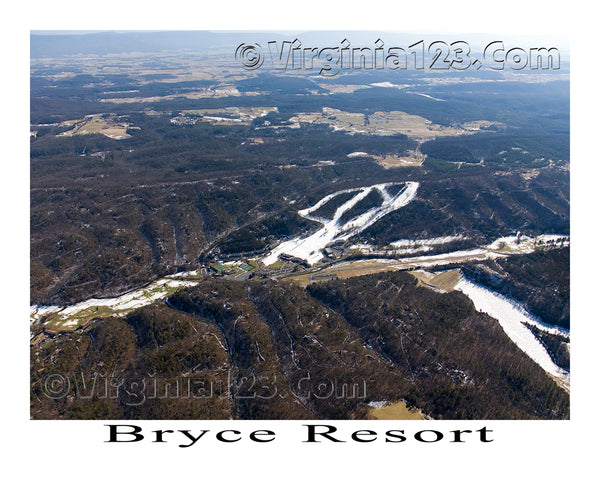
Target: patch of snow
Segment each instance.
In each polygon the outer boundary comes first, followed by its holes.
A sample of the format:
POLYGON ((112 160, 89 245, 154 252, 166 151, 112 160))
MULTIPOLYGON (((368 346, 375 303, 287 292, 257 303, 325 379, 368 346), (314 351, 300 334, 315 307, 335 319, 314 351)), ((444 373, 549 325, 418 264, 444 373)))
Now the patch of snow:
POLYGON ((50 313, 54 313, 59 311, 64 307, 57 306, 53 306, 32 305, 30 308, 30 320, 33 321, 39 320, 40 318, 50 314, 50 313))
POLYGON ((371 156, 367 153, 365 152, 355 151, 357 152, 352 152, 348 154, 347 155, 348 158, 364 157, 368 157, 371 156))
POLYGON ((182 271, 168 276, 171 277, 175 277, 173 278, 184 277, 195 276, 199 275, 199 271, 198 270, 194 270, 192 271, 182 271))
POLYGON ((408 87, 410 85, 404 85, 394 84, 388 81, 384 82, 370 83, 371 86, 387 88, 394 88, 403 89, 408 87))
POLYGON ((67 327, 72 326, 73 326, 77 325, 79 321, 78 319, 74 319, 63 323, 63 326, 67 327))
POLYGON ((372 408, 379 409, 387 406, 391 404, 389 403, 391 402, 383 400, 385 401, 370 401, 367 405, 372 408))
POLYGON ((355 244, 348 247, 351 249, 355 249, 359 250, 364 253, 365 252, 370 252, 374 250, 376 248, 372 245, 368 244, 355 244))
POLYGON ((406 92, 409 93, 421 96, 437 101, 441 101, 445 102, 446 100, 434 97, 431 96, 423 93, 415 92, 406 92))
POLYGON ((231 118, 212 116, 205 116, 201 117, 206 120, 216 121, 227 122, 234 122, 232 123, 242 122, 242 119, 236 118, 231 118))

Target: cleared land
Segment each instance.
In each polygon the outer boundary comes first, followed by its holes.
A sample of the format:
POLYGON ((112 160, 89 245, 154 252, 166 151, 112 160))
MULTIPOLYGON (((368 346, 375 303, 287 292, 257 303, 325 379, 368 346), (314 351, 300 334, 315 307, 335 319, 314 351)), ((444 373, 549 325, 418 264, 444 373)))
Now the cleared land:
POLYGON ((377 420, 423 420, 427 418, 420 410, 407 407, 405 401, 401 401, 381 408, 375 408, 370 411, 369 416, 370 417, 377 420))
POLYGON ((172 294, 181 288, 196 285, 201 277, 195 272, 188 272, 184 275, 180 274, 172 275, 158 280, 143 288, 131 292, 118 297, 106 299, 91 299, 78 304, 66 307, 49 315, 44 322, 45 330, 54 332, 69 331, 85 324, 93 318, 107 318, 113 316, 122 316, 140 307, 151 304, 172 294))
POLYGON ((101 134, 114 139, 121 139, 130 137, 126 130, 130 128, 136 128, 125 122, 119 121, 114 114, 94 114, 81 119, 62 122, 60 126, 73 126, 70 130, 61 133, 57 136, 71 136, 76 135, 101 134))
POLYGON ((377 162, 380 165, 387 169, 393 168, 410 167, 414 167, 421 166, 426 157, 417 149, 408 151, 406 156, 389 155, 381 156, 372 156, 377 162))
POLYGON ((438 273, 434 273, 421 270, 410 272, 420 282, 417 284, 432 288, 437 291, 446 292, 452 291, 461 278, 461 273, 459 269, 450 270, 438 273))
POLYGON ((277 107, 228 107, 220 109, 203 109, 183 110, 180 115, 172 119, 172 123, 193 123, 200 121, 216 124, 241 124, 248 125, 256 118, 264 116, 277 111, 277 107))
POLYGON ((346 279, 357 276, 366 275, 387 271, 403 269, 396 262, 385 262, 374 260, 357 260, 359 261, 349 262, 321 270, 317 273, 312 273, 297 275, 292 275, 283 279, 287 281, 292 281, 300 285, 305 286, 311 283, 322 281, 326 281, 332 278, 346 279))
POLYGON ((367 85, 347 84, 346 85, 336 84, 321 83, 317 83, 318 86, 329 91, 331 94, 342 93, 352 93, 357 90, 367 88, 371 88, 367 85))
POLYGON ((332 108, 324 107, 321 112, 300 113, 289 120, 297 127, 303 123, 312 124, 327 124, 335 131, 341 130, 353 134, 388 135, 403 134, 420 142, 431 140, 443 136, 455 136, 475 133, 483 127, 490 126, 493 122, 486 121, 476 121, 457 126, 444 126, 436 124, 425 118, 417 115, 413 115, 400 111, 393 111, 387 112, 379 111, 367 116, 361 113, 352 113, 332 108))
POLYGON ((138 97, 108 98, 101 99, 102 102, 120 103, 160 102, 161 101, 175 100, 181 98, 191 99, 214 98, 222 98, 232 96, 241 96, 240 92, 235 87, 224 87, 222 88, 203 88, 190 92, 186 92, 161 96, 138 97))
POLYGON ((481 251, 465 252, 458 255, 456 253, 404 258, 405 259, 385 259, 359 260, 348 262, 343 262, 339 264, 319 271, 319 275, 312 274, 292 275, 287 278, 301 285, 305 285, 319 281, 326 280, 328 275, 336 275, 337 278, 344 279, 388 271, 399 270, 412 270, 416 268, 423 268, 451 263, 465 262, 471 260, 482 260, 495 256, 490 252, 485 251, 481 251))

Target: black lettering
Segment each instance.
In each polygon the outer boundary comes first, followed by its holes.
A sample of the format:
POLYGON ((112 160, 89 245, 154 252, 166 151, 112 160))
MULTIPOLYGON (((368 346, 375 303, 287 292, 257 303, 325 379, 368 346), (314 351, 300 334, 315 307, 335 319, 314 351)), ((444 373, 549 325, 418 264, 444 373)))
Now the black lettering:
POLYGON ((441 440, 443 438, 443 434, 441 432, 433 430, 423 430, 423 431, 416 432, 414 436, 417 441, 427 443, 434 443, 441 440), (423 433, 425 433, 426 432, 432 432, 436 435, 436 439, 434 440, 427 440, 423 439, 423 433))
POLYGON ((109 429, 109 440, 104 443, 125 442, 135 442, 143 440, 144 436, 141 434, 142 428, 135 425, 108 425, 109 429), (119 435, 131 435, 135 437, 134 439, 126 440, 118 440, 117 437, 119 435), (133 430, 128 432, 118 431, 119 427, 127 427, 133 430))
POLYGON ((450 432, 454 434, 454 439, 451 441, 454 443, 463 443, 466 441, 462 440, 461 439, 461 434, 464 433, 472 433, 472 431, 470 430, 455 430, 450 432))
POLYGON ((371 442, 376 440, 377 434, 375 431, 367 430, 358 430, 360 431, 353 432, 351 436, 351 438, 355 441, 364 443, 371 442), (367 435, 374 435, 375 437, 376 438, 364 439, 360 438, 361 436, 365 436, 367 435))
POLYGON ((240 431, 232 430, 226 430, 219 432, 216 434, 216 438, 220 441, 222 442, 231 443, 239 441, 240 439, 239 437, 235 439, 227 439, 222 435, 226 432, 232 432, 239 435, 241 433, 240 431))
POLYGON ((174 431, 172 430, 157 430, 152 432, 156 434, 156 438, 153 443, 162 443, 167 441, 163 439, 163 434, 168 433, 174 433, 174 431))
POLYGON ((338 439, 328 434, 334 433, 332 432, 338 431, 336 427, 328 425, 303 425, 308 427, 308 439, 302 443, 320 443, 320 441, 316 440, 316 436, 319 435, 331 441, 336 442, 345 442, 338 439), (324 427, 328 430, 324 432, 317 432, 316 429, 318 427, 324 427))
POLYGON ((400 443, 406 441, 406 437, 404 435, 404 430, 391 430, 386 432, 386 442, 393 443, 400 443), (398 438, 400 440, 390 440, 390 438, 388 437, 394 438, 398 438))
POLYGON ((270 442, 274 440, 275 432, 268 430, 256 430, 258 431, 251 432, 250 437, 251 440, 257 442, 263 443, 270 442), (262 436, 269 436, 273 438, 263 439, 258 439, 259 435, 262 436))
POLYGON ((187 445, 181 444, 178 446, 181 448, 185 448, 189 447, 193 445, 209 431, 207 430, 201 430, 200 436, 196 437, 195 437, 191 434, 189 430, 178 430, 191 440, 193 442, 187 445))
POLYGON ((480 432, 480 441, 486 443, 493 442, 493 440, 491 439, 487 439, 487 435, 486 435, 489 431, 491 434, 492 430, 489 430, 485 427, 484 427, 476 431, 480 432))

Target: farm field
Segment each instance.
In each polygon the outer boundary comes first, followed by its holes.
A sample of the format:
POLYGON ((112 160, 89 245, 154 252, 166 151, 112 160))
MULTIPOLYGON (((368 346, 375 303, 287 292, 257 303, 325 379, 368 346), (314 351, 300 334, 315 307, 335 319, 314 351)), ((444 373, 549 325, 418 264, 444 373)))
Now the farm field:
MULTIPOLYGON (((377 111, 371 114, 351 113, 336 109, 324 107, 321 113, 301 113, 290 118, 290 122, 299 126, 303 124, 326 124, 335 131, 341 131, 351 134, 360 134, 384 136, 389 135, 403 134, 419 142, 429 141, 439 137, 449 137, 463 135, 471 135, 479 131, 481 127, 489 127, 493 122, 483 120, 471 122, 455 127, 438 125, 421 116, 409 114, 401 111, 377 111)), ((409 159, 414 157, 414 162, 421 158, 416 152, 406 157, 409 159)))
POLYGON ((406 402, 399 402, 371 410, 370 415, 378 420, 422 420, 426 418, 419 410, 407 408, 406 402))
POLYGON ((128 123, 118 120, 115 115, 105 114, 90 115, 83 119, 66 121, 61 124, 63 126, 73 126, 70 130, 60 133, 59 136, 88 135, 97 134, 101 134, 117 140, 128 138, 132 136, 126 131, 131 128, 138 129, 140 127, 131 127, 128 123))

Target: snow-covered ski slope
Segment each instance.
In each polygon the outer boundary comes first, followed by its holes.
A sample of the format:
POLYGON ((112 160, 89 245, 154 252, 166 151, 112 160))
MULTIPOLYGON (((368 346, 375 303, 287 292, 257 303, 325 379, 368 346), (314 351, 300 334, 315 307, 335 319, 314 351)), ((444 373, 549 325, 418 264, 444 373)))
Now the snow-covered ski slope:
POLYGON ((369 227, 385 215, 404 206, 414 199, 419 186, 419 182, 406 182, 403 189, 393 196, 388 193, 386 187, 397 185, 402 185, 402 183, 387 183, 352 189, 341 190, 325 196, 314 205, 298 212, 302 217, 322 223, 323 227, 313 234, 305 238, 299 237, 282 243, 263 259, 266 266, 275 262, 281 253, 285 253, 304 260, 312 265, 318 262, 323 256, 322 251, 328 244, 341 240, 345 240, 369 227), (344 213, 352 208, 374 189, 378 190, 382 197, 382 202, 380 206, 372 208, 340 225, 340 219, 344 213), (337 208, 332 218, 328 219, 310 215, 339 194, 357 192, 354 196, 337 208))
POLYGON ((525 353, 548 373, 569 383, 570 378, 569 373, 555 364, 542 344, 533 334, 525 324, 533 324, 546 331, 568 337, 568 331, 555 327, 551 327, 541 322, 534 316, 528 312, 517 302, 472 282, 462 277, 455 288, 469 297, 473 302, 476 309, 489 315, 497 320, 510 339, 525 353))

